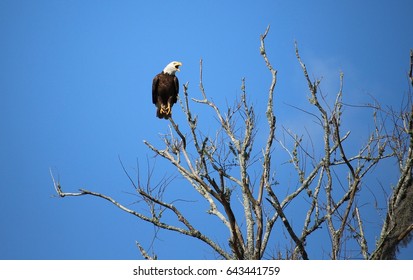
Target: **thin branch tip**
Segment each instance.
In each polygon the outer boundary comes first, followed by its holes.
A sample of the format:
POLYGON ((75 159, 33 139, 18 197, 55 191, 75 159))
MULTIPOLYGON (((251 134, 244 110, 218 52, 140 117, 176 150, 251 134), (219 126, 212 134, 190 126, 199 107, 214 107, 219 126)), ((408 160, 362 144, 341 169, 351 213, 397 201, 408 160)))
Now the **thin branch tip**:
POLYGON ((261 35, 262 40, 264 40, 268 34, 268 33, 270 29, 270 24, 269 24, 266 29, 264 33, 264 34, 261 35))

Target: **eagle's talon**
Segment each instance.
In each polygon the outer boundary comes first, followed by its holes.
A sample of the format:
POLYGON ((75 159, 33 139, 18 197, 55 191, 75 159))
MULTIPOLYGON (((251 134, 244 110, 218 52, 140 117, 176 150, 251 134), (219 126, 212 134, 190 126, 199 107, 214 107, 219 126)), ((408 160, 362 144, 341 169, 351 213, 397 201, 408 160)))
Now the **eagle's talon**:
POLYGON ((168 115, 170 111, 170 108, 162 106, 160 110, 161 115, 162 114, 164 114, 168 115))

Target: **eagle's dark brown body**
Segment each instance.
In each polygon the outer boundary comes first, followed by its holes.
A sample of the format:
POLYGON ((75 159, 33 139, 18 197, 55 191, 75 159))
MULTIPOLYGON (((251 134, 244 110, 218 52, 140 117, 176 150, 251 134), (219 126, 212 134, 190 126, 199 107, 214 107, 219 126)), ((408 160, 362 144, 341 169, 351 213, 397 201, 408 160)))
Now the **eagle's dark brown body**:
POLYGON ((179 82, 177 77, 173 74, 169 74, 162 72, 156 76, 153 80, 152 89, 152 102, 156 105, 157 109, 156 114, 157 117, 162 119, 163 118, 167 119, 171 117, 172 107, 177 101, 179 90, 179 82))

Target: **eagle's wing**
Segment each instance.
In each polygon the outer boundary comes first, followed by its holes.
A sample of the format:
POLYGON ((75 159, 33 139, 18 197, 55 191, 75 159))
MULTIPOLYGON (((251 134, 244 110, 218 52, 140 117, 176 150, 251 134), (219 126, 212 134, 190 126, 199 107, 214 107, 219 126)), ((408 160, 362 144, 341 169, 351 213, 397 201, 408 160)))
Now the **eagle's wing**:
POLYGON ((173 103, 176 103, 177 102, 177 98, 179 91, 179 81, 177 77, 175 75, 174 77, 175 93, 173 97, 173 103))
POLYGON ((157 91, 159 80, 159 75, 156 75, 153 80, 152 87, 152 100, 153 104, 156 104, 157 103, 158 95, 158 89, 157 91))

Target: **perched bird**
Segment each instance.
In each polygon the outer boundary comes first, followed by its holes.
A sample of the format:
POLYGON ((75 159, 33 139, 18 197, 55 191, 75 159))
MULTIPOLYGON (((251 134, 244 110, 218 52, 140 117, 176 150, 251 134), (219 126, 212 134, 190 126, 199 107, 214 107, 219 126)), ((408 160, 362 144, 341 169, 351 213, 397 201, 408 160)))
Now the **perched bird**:
POLYGON ((161 119, 169 119, 171 116, 172 107, 177 101, 179 90, 179 83, 178 79, 175 75, 176 71, 180 71, 179 67, 182 66, 182 62, 173 61, 166 66, 163 71, 154 77, 152 85, 152 102, 157 106, 156 116, 161 119))

